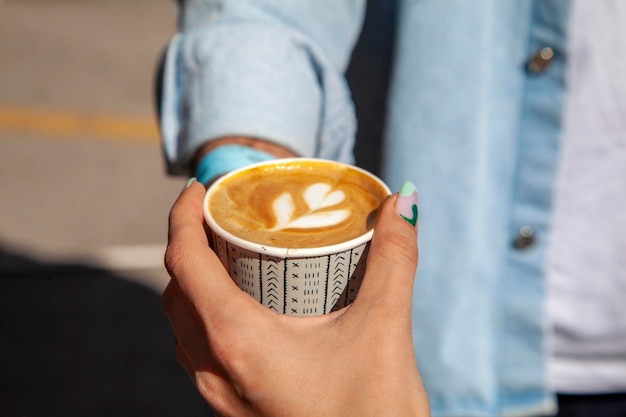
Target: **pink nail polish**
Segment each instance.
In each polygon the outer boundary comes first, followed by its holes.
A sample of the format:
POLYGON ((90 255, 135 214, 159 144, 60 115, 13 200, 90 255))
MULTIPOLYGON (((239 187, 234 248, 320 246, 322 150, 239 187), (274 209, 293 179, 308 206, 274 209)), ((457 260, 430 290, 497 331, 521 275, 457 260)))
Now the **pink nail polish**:
POLYGON ((396 202, 396 210, 400 217, 415 227, 418 219, 418 194, 416 186, 409 181, 405 181, 400 190, 398 198, 396 202))

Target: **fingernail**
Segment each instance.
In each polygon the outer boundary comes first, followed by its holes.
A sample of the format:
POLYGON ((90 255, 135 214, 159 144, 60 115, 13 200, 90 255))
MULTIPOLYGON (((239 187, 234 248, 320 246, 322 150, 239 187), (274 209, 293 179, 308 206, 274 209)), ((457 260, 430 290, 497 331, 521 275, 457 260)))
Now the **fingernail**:
POLYGON ((188 179, 185 185, 184 189, 186 189, 197 180, 195 177, 192 177, 188 179))
POLYGON ((416 186, 409 181, 405 181, 400 190, 396 203, 396 210, 400 217, 415 227, 418 219, 418 194, 416 186))

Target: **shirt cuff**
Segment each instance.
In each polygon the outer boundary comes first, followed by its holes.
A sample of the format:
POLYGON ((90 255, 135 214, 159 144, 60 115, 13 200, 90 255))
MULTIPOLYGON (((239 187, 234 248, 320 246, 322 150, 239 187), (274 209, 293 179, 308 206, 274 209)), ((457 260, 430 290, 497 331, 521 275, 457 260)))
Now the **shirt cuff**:
POLYGON ((322 106, 322 94, 319 80, 307 49, 297 35, 285 28, 253 23, 240 23, 224 22, 177 35, 170 42, 166 56, 162 89, 161 128, 164 150, 169 172, 175 174, 188 173, 189 164, 197 149, 208 140, 228 136, 244 136, 268 140, 291 150, 300 156, 315 156, 322 106))

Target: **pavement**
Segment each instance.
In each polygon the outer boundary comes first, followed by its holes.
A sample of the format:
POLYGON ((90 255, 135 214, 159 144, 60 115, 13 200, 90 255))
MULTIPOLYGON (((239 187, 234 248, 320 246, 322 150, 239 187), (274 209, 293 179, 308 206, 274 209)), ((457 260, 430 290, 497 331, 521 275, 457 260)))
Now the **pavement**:
POLYGON ((162 264, 169 208, 186 180, 165 176, 153 107, 153 84, 155 61, 174 30, 175 8, 172 0, 0 0, 0 237, 0 416, 187 416, 210 415, 210 411, 176 361, 173 335, 160 307, 160 295, 168 279, 162 264))
MULTIPOLYGON (((160 307, 160 296, 169 278, 163 268, 162 259, 166 242, 167 212, 187 179, 168 177, 164 172, 153 103, 154 63, 175 29, 175 2, 171 0, 0 0, 0 229, 0 417, 47 416, 197 416, 211 413, 175 359, 174 337, 160 307)), ((386 1, 369 10, 365 30, 348 74, 361 121, 357 156, 359 164, 377 173, 390 34, 375 27, 392 12, 386 1)))

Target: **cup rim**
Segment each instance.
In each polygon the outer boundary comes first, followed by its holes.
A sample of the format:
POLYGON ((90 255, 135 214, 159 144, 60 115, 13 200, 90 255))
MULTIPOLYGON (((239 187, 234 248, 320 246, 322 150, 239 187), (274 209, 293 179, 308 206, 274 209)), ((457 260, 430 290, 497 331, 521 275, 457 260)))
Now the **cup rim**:
POLYGON ((308 161, 337 164, 363 173, 379 184, 387 193, 391 194, 389 187, 378 177, 365 169, 346 163, 320 158, 295 157, 291 158, 283 158, 255 163, 231 171, 214 181, 205 193, 203 200, 203 209, 204 219, 210 229, 216 234, 230 243, 251 251, 271 256, 275 256, 283 258, 298 258, 323 256, 344 251, 355 248, 371 240, 374 232, 374 228, 355 238, 336 244, 317 247, 299 248, 280 247, 256 243, 239 237, 223 229, 212 217, 208 208, 208 201, 213 191, 223 182, 243 171, 261 166, 272 165, 279 163, 287 163, 299 161, 304 162, 308 161))

